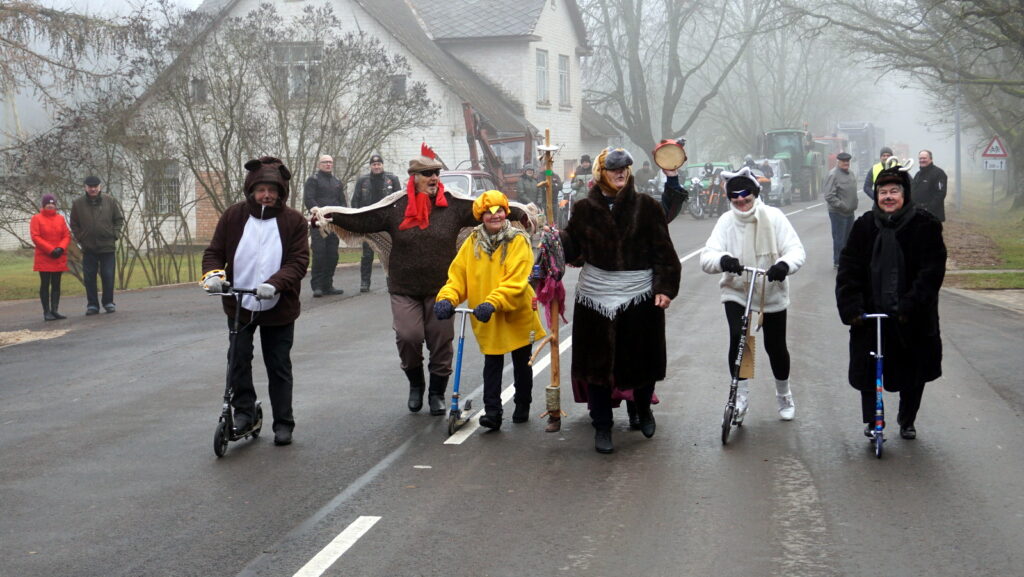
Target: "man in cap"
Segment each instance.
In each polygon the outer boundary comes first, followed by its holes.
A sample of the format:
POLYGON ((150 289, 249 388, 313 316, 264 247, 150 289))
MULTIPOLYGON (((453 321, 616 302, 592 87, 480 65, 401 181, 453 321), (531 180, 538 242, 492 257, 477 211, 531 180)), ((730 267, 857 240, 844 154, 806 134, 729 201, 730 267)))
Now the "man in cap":
MULTIPOLYGON (((446 192, 439 176, 444 165, 425 143, 418 158, 410 159, 405 193, 394 194, 373 206, 360 209, 331 207, 313 210, 313 225, 364 234, 387 233, 392 247, 384 257, 397 346, 402 368, 408 379, 410 391, 407 406, 412 413, 422 409, 425 388, 423 344, 428 348, 429 395, 428 400, 430 415, 445 415, 445 391, 452 370, 454 319, 438 320, 433 313, 436 295, 446 281, 448 269, 458 250, 457 239, 462 228, 478 225, 473 213, 473 199, 446 192)), ((513 208, 513 217, 519 219, 523 213, 513 208)))
POLYGON ((850 171, 851 155, 846 152, 840 152, 837 156, 837 165, 828 174, 823 185, 824 197, 828 207, 828 213, 831 225, 833 249, 833 266, 837 270, 840 253, 845 244, 853 225, 858 204, 856 180, 850 171))
POLYGON ((82 263, 83 283, 86 289, 87 303, 86 315, 98 314, 101 302, 106 313, 114 313, 116 309, 113 298, 115 274, 115 258, 117 241, 121 236, 124 224, 123 210, 117 200, 110 195, 102 193, 100 177, 90 175, 84 179, 85 193, 73 202, 70 220, 70 227, 74 237, 83 252, 82 263), (96 277, 99 272, 102 288, 102 301, 98 298, 96 277))
POLYGON ((933 163, 931 150, 920 150, 918 158, 919 170, 912 180, 916 205, 931 213, 941 222, 945 221, 944 202, 947 190, 947 174, 933 163))
MULTIPOLYGON (((292 408, 293 379, 290 352, 294 339, 294 324, 300 313, 301 280, 305 276, 309 259, 306 222, 302 214, 287 205, 291 173, 278 158, 263 157, 246 162, 245 199, 227 208, 219 220, 210 244, 203 254, 204 275, 201 284, 208 292, 219 293, 232 286, 257 290, 255 295, 236 295, 243 300, 239 320, 244 326, 234 337, 234 354, 229 361, 229 376, 233 390, 234 429, 242 434, 254 427, 256 395, 252 379, 253 344, 255 332, 259 327, 262 355, 268 376, 268 387, 272 408, 275 445, 290 445, 295 424, 292 408)), ((235 296, 224 296, 222 302, 230 327, 236 311, 235 296)))
MULTIPOLYGON (((382 157, 378 154, 373 154, 369 160, 370 172, 362 176, 357 180, 352 200, 352 208, 359 208, 367 207, 380 201, 387 196, 401 189, 401 184, 397 176, 389 172, 385 172, 382 157)), ((366 292, 370 290, 374 252, 370 245, 364 241, 360 269, 361 279, 360 292, 366 292)))
POLYGON ((590 187, 589 183, 592 178, 592 161, 589 155, 585 154, 580 157, 580 163, 577 167, 571 182, 571 188, 574 192, 573 202, 586 197, 590 187))
MULTIPOLYGON (((342 295, 344 290, 334 288, 333 279, 338 260, 339 238, 334 234, 323 236, 317 231, 310 231, 310 243, 312 250, 313 262, 310 282, 314 298, 326 295, 342 295)), ((334 160, 330 155, 321 155, 318 160, 317 171, 306 180, 304 187, 304 204, 307 210, 317 206, 347 206, 343 183, 333 175, 334 160)))
POLYGON ((538 181, 536 178, 535 169, 532 164, 525 164, 523 170, 517 185, 517 191, 518 201, 525 204, 532 203, 544 210, 545 206, 545 202, 544 191, 538 188, 538 181))
POLYGON ((880 151, 880 161, 872 166, 867 172, 863 186, 863 191, 870 199, 874 200, 874 186, 875 180, 880 172, 886 167, 886 161, 893 156, 893 152, 891 148, 887 146, 883 146, 880 151))

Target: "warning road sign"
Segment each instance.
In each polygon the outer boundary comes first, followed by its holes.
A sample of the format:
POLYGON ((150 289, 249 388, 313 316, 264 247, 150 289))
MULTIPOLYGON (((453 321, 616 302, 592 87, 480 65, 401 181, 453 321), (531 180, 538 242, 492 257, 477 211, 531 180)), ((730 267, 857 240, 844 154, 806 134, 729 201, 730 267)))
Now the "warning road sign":
POLYGON ((1007 158, 1008 156, 1006 149, 998 136, 994 136, 984 151, 981 156, 984 158, 1007 158))

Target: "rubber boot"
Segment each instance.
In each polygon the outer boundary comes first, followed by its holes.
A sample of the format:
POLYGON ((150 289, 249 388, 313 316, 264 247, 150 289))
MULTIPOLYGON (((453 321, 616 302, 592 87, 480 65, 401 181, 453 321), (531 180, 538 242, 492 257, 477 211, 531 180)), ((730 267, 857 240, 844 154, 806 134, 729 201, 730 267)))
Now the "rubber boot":
POLYGON ((405 372, 409 381, 410 388, 408 402, 408 409, 412 412, 417 412, 421 410, 423 405, 423 396, 426 386, 422 366, 414 369, 406 369, 405 372))
POLYGON ((372 267, 372 260, 367 261, 363 259, 360 264, 360 273, 361 277, 360 292, 369 292, 371 283, 372 267))
POLYGON ((58 310, 60 299, 60 293, 51 293, 50 304, 50 312, 57 320, 66 319, 67 317, 59 313, 58 310))
POLYGON ((628 416, 630 430, 638 430, 641 428, 640 423, 640 419, 637 413, 636 402, 627 400, 626 405, 628 416))
POLYGON ((444 415, 446 411, 445 406, 445 396, 448 380, 448 376, 441 376, 430 373, 430 379, 428 397, 428 402, 431 416, 437 416, 444 415))

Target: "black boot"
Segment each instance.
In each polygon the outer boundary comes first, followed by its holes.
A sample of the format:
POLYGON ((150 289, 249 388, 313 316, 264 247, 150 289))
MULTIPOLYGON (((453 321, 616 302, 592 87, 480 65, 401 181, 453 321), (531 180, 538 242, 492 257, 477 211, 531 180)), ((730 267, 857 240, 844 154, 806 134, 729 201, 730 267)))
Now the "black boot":
POLYGON ((60 300, 60 293, 51 293, 50 304, 50 312, 57 320, 66 319, 67 317, 63 315, 58 312, 58 308, 60 300))
POLYGON ((637 413, 636 405, 634 401, 630 401, 626 400, 626 405, 629 421, 629 428, 632 430, 638 430, 641 428, 640 419, 637 413))
POLYGON ((480 422, 481 426, 494 430, 500 429, 502 418, 502 410, 497 412, 487 412, 482 416, 480 418, 480 422))
POLYGON ((611 429, 597 429, 595 433, 595 448, 597 452, 605 454, 611 453, 613 452, 612 435, 611 429))
POLYGON ((637 413, 638 413, 639 429, 646 438, 650 438, 654 436, 656 429, 656 422, 649 405, 644 409, 638 408, 637 413))
POLYGON ((529 420, 530 406, 530 402, 515 401, 515 407, 512 418, 512 423, 524 423, 529 420))
POLYGON ((48 309, 44 309, 44 320, 46 321, 50 321, 57 320, 57 317, 48 309))
POLYGON ((434 374, 430 374, 430 379, 428 397, 428 402, 431 416, 439 416, 445 414, 445 396, 448 380, 448 376, 439 376, 434 374))
POLYGON ((361 277, 360 292, 369 292, 371 283, 372 267, 372 259, 368 261, 363 258, 360 265, 360 275, 361 277))
POLYGON ((423 370, 422 366, 414 369, 406 369, 405 372, 409 381, 409 388, 408 409, 412 412, 417 412, 421 410, 423 405, 423 396, 426 386, 423 370))

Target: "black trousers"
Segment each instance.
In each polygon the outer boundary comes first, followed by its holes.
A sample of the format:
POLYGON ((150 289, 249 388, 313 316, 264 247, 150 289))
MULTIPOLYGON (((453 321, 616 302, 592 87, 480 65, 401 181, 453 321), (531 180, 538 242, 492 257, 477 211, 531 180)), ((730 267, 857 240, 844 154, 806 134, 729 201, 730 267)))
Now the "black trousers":
MULTIPOLYGON (((588 394, 590 413, 593 427, 598 430, 608 430, 612 428, 613 422, 613 410, 612 391, 611 387, 588 386, 588 394)), ((635 387, 633 391, 634 401, 638 414, 645 415, 650 409, 652 396, 654 392, 655 383, 651 382, 642 386, 635 387)))
MULTIPOLYGON (((484 386, 483 397, 486 414, 502 414, 501 392, 502 376, 504 364, 504 355, 485 355, 483 374, 484 386)), ((526 345, 511 352, 513 370, 515 394, 514 399, 516 403, 532 403, 533 369, 528 364, 532 351, 532 345, 526 345)))
POLYGON ((310 233, 312 257, 311 279, 310 283, 313 290, 327 291, 333 288, 333 279, 338 260, 339 237, 332 233, 322 238, 318 229, 313 229, 310 233))
MULTIPOLYGON (((229 349, 228 356, 233 394, 232 404, 236 412, 242 412, 254 417, 256 394, 253 384, 252 362, 254 354, 254 336, 258 326, 260 330, 260 344, 268 379, 268 388, 273 414, 273 429, 286 428, 290 430, 294 428, 294 422, 292 410, 292 397, 293 383, 290 353, 294 339, 294 322, 286 325, 276 326, 250 325, 241 329, 235 338, 235 352, 233 360, 229 349)), ((228 322, 229 328, 233 322, 229 317, 228 322)))
POLYGON ((39 296, 44 312, 57 310, 61 294, 61 286, 62 272, 39 272, 40 280, 39 296))
MULTIPOLYGON (((904 426, 913 425, 920 408, 925 384, 921 383, 905 384, 899 394, 900 398, 899 409, 897 415, 897 422, 904 426)), ((876 392, 873 388, 861 392, 862 419, 864 423, 874 422, 876 399, 876 392)))
POLYGON ((95 253, 85 251, 82 258, 83 274, 83 283, 85 287, 87 299, 87 308, 98 309, 100 302, 97 289, 97 273, 99 273, 102 289, 102 305, 113 304, 115 269, 115 253, 95 253))
POLYGON ((369 244, 364 242, 362 255, 360 263, 361 287, 369 287, 371 283, 372 268, 374 257, 374 253, 369 244))
MULTIPOLYGON (((766 313, 758 341, 763 341, 764 350, 767 352, 774 377, 779 380, 788 380, 790 373, 790 357, 786 341, 786 333, 787 315, 785 310, 774 313, 766 313)), ((734 365, 738 352, 738 342, 742 329, 742 318, 745 306, 730 301, 724 303, 729 329, 729 346, 728 359, 730 374, 733 375, 736 369, 734 365)), ((759 313, 751 311, 751 324, 755 323, 759 313)))

